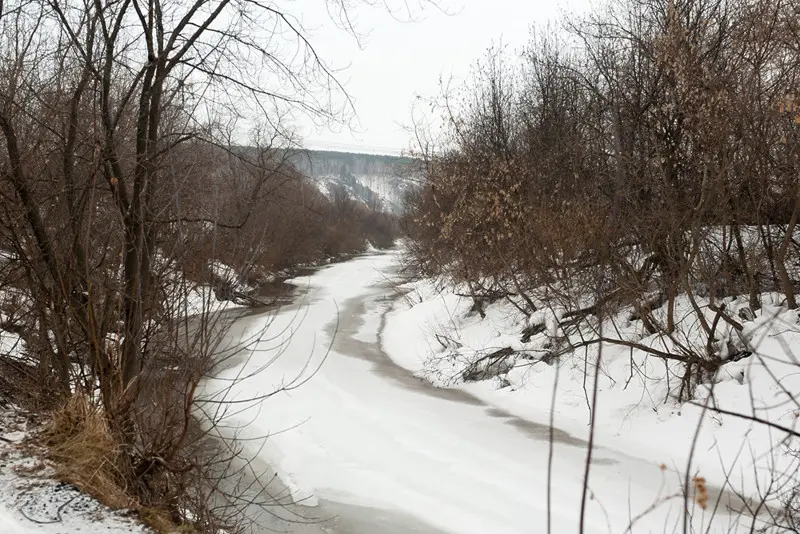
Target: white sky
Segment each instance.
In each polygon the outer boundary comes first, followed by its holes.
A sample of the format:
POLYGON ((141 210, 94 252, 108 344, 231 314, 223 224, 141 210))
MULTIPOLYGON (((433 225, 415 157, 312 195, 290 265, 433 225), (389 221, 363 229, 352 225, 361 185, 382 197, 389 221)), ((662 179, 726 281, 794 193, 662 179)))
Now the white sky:
MULTIPOLYGON (((467 77, 471 65, 493 44, 502 43, 512 50, 521 48, 528 40, 531 27, 559 18, 559 14, 585 4, 587 0, 441 0, 446 13, 429 6, 422 11, 415 7, 415 21, 409 22, 399 21, 382 8, 362 6, 353 12, 358 30, 366 35, 361 41, 361 48, 354 37, 336 28, 327 17, 321 0, 304 0, 302 22, 310 30, 312 43, 327 62, 338 68, 345 68, 338 77, 354 101, 357 114, 354 131, 348 128, 318 128, 309 120, 303 120, 297 126, 308 148, 328 148, 341 150, 392 153, 409 148, 411 137, 402 127, 411 123, 411 108, 417 95, 432 97, 438 94, 439 78, 462 80, 467 77)), ((394 6, 402 5, 401 0, 386 0, 394 6)))

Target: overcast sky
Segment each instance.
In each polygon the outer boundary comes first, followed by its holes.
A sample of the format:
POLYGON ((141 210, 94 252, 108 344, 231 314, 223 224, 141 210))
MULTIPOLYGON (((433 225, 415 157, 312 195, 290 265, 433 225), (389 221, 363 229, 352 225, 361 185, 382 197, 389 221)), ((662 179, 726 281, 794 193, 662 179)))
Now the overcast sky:
MULTIPOLYGON (((409 22, 399 21, 383 9, 363 7, 353 13, 358 30, 366 34, 359 43, 350 35, 334 27, 319 8, 321 1, 307 2, 302 16, 304 25, 310 28, 312 40, 318 52, 331 64, 345 69, 338 77, 354 101, 358 119, 355 124, 356 132, 349 129, 316 128, 310 121, 304 120, 297 125, 308 148, 328 148, 341 150, 392 153, 409 148, 410 134, 401 127, 410 123, 411 109, 416 95, 436 96, 440 77, 462 80, 468 75, 470 67, 490 45, 501 42, 512 50, 521 48, 528 40, 531 27, 557 18, 563 10, 575 11, 576 6, 584 6, 585 0, 444 0, 445 13, 430 7, 414 11, 416 20, 409 22)), ((400 6, 399 0, 388 0, 400 6)))

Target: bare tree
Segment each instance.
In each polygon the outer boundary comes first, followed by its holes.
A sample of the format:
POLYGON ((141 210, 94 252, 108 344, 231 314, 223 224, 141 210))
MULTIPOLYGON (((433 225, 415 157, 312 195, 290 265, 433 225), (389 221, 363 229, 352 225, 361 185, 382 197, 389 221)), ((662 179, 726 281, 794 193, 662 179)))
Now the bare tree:
MULTIPOLYGON (((189 497, 184 482, 207 473, 207 465, 190 460, 203 436, 191 428, 196 388, 210 367, 227 322, 211 312, 214 297, 202 289, 214 279, 208 264, 224 256, 239 276, 321 256, 333 237, 315 238, 335 208, 289 164, 297 142, 288 125, 293 114, 305 114, 320 122, 346 122, 351 111, 349 98, 328 63, 316 51, 298 17, 280 7, 252 0, 120 1, 24 0, 3 3, 0 9, 0 127, 4 147, 0 156, 0 197, 2 245, 15 253, 15 285, 25 294, 28 307, 21 331, 29 352, 35 356, 41 392, 54 392, 50 403, 63 405, 65 398, 86 395, 97 410, 64 413, 101 414, 123 454, 111 458, 121 485, 144 505, 161 503, 178 519, 187 520, 179 501, 189 497), (275 223, 282 223, 286 251, 265 248, 275 223), (201 294, 200 310, 191 310, 187 298, 201 294), (201 244, 205 257, 192 258, 194 244, 201 244), (287 250, 298 244, 304 247, 291 258, 287 250)), ((373 3, 332 0, 323 3, 336 23, 357 37, 350 15, 356 7, 373 3)), ((364 229, 350 213, 338 238, 364 245, 364 229)), ((393 11, 412 8, 381 3, 373 6, 393 11)))

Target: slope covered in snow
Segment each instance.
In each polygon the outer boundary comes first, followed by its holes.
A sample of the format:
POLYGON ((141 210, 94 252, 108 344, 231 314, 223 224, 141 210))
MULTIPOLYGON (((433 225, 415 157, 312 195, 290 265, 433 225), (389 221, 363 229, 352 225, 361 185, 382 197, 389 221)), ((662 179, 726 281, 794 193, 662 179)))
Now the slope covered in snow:
POLYGON ((415 175, 415 161, 410 158, 397 156, 314 150, 299 152, 291 158, 292 163, 301 172, 311 178, 328 198, 332 198, 334 189, 339 188, 347 192, 350 197, 360 201, 370 207, 378 207, 384 211, 399 212, 402 208, 403 198, 413 182, 415 175))

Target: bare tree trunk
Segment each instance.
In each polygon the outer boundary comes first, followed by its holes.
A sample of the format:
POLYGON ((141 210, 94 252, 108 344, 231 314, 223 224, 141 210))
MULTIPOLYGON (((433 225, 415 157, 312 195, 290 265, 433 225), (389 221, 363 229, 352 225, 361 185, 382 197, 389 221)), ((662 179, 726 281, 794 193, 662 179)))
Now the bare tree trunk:
POLYGON ((675 302, 677 294, 677 284, 670 280, 667 290, 667 316, 666 333, 669 334, 673 333, 675 329, 675 302))
POLYGON ((775 256, 772 238, 771 226, 767 223, 765 231, 764 225, 760 224, 759 227, 759 231, 761 238, 762 244, 764 247, 769 264, 772 283, 776 285, 780 282, 779 281, 775 264, 775 256))
POLYGON ((789 309, 796 309, 797 305, 793 283, 788 273, 786 266, 786 256, 800 213, 800 189, 796 193, 794 206, 791 217, 780 245, 776 253, 776 267, 787 302, 789 309))
POLYGON ((748 286, 750 308, 754 311, 760 308, 760 304, 758 296, 758 290, 756 278, 753 271, 750 267, 746 254, 741 233, 741 228, 738 221, 739 217, 737 209, 737 222, 731 225, 731 230, 735 239, 741 267, 746 277, 748 286))

